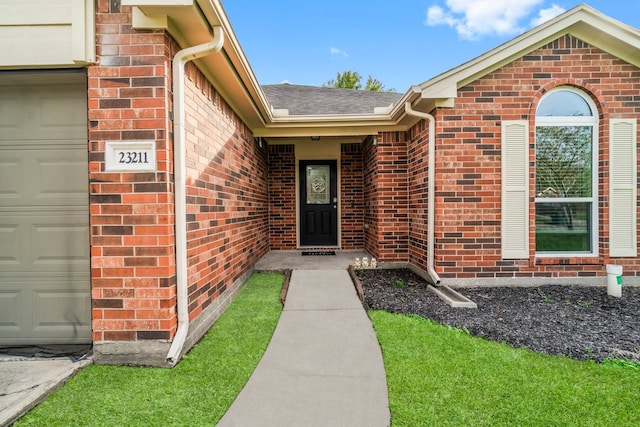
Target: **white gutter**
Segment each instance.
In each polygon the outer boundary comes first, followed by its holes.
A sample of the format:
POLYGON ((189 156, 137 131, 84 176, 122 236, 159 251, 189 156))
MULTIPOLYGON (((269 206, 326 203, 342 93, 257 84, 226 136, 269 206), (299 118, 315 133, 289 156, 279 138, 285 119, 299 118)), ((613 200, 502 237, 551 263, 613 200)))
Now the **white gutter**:
POLYGON ((178 360, 182 351, 189 329, 188 294, 187 251, 186 224, 186 174, 184 140, 186 135, 185 126, 185 111, 184 107, 185 99, 184 89, 185 67, 187 62, 221 51, 224 43, 224 35, 221 27, 217 26, 213 28, 213 39, 209 42, 181 50, 174 55, 172 72, 173 86, 173 106, 174 116, 173 120, 174 130, 174 167, 176 242, 176 267, 177 305, 178 327, 166 359, 174 363, 178 360))
POLYGON ((429 124, 428 153, 428 222, 427 267, 427 272, 431 279, 434 285, 439 285, 441 280, 434 267, 435 229, 435 119, 431 114, 414 110, 413 109, 410 101, 405 101, 405 110, 408 115, 428 120, 429 124))

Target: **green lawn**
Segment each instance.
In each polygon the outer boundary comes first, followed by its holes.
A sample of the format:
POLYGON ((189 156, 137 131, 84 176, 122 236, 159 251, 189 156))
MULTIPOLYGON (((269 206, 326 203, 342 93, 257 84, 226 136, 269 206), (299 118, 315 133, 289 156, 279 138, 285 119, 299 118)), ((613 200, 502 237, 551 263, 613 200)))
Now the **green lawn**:
POLYGON ((393 426, 637 426, 640 422, 640 371, 623 367, 601 365, 591 362, 581 362, 562 357, 542 355, 473 337, 462 331, 439 325, 416 316, 406 316, 377 311, 369 312, 382 348, 387 377, 393 426))
MULTIPOLYGON (((575 361, 567 358, 542 355, 473 337, 463 331, 439 325, 423 318, 372 311, 370 315, 383 351, 393 426, 637 426, 640 419, 640 371, 636 366, 626 367, 575 361)), ((86 368, 16 424, 23 426, 214 426, 224 414, 252 373, 268 344, 281 312, 279 293, 283 280, 281 274, 253 274, 236 299, 198 345, 174 369, 92 366, 86 368)))
POLYGON ((249 378, 267 347, 282 310, 279 295, 283 280, 283 275, 259 273, 252 276, 230 306, 196 347, 173 369, 105 366, 91 365, 87 367, 18 422, 15 426, 204 426, 214 426, 224 414, 249 378))

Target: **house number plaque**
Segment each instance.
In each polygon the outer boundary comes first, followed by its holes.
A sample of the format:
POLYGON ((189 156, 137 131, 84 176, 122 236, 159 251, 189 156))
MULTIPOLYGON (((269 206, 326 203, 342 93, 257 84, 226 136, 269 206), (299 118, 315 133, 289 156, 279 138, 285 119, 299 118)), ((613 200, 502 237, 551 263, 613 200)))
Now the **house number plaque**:
POLYGON ((155 141, 107 141, 105 145, 105 171, 157 171, 156 158, 155 141))

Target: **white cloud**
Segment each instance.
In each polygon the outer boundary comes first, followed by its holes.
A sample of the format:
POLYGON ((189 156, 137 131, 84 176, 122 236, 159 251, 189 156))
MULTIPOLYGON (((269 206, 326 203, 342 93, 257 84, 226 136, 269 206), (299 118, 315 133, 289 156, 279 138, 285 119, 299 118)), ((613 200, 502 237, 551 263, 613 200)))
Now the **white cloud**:
POLYGON ((562 7, 552 3, 551 7, 544 9, 540 10, 537 17, 531 20, 531 26, 534 27, 552 19, 566 11, 566 9, 562 7))
MULTIPOLYGON (((472 40, 487 35, 513 35, 524 31, 520 23, 524 19, 528 17, 532 12, 543 0, 446 0, 446 10, 437 5, 431 6, 428 10, 425 24, 430 26, 447 25, 455 29, 461 38, 472 40)), ((553 8, 541 10, 540 19, 543 11, 558 10, 553 8)))
POLYGON ((330 50, 330 54, 333 56, 342 56, 346 58, 350 57, 349 56, 346 52, 340 49, 333 47, 331 47, 330 50))

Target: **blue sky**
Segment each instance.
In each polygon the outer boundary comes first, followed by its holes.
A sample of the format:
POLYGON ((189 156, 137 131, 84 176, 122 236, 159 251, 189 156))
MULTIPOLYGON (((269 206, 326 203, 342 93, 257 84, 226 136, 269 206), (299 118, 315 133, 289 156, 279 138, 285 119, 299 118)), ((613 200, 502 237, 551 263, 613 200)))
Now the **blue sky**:
MULTIPOLYGON (((370 75, 399 92, 406 92, 411 85, 417 84, 470 60, 533 27, 535 23, 576 6, 579 2, 535 0, 339 0, 305 1, 277 0, 221 0, 241 45, 258 79, 261 84, 289 83, 318 86, 335 77, 337 72, 356 70, 365 78, 370 75)), ((586 3, 608 16, 640 29, 640 0, 625 1, 615 0, 591 0, 586 3)))

